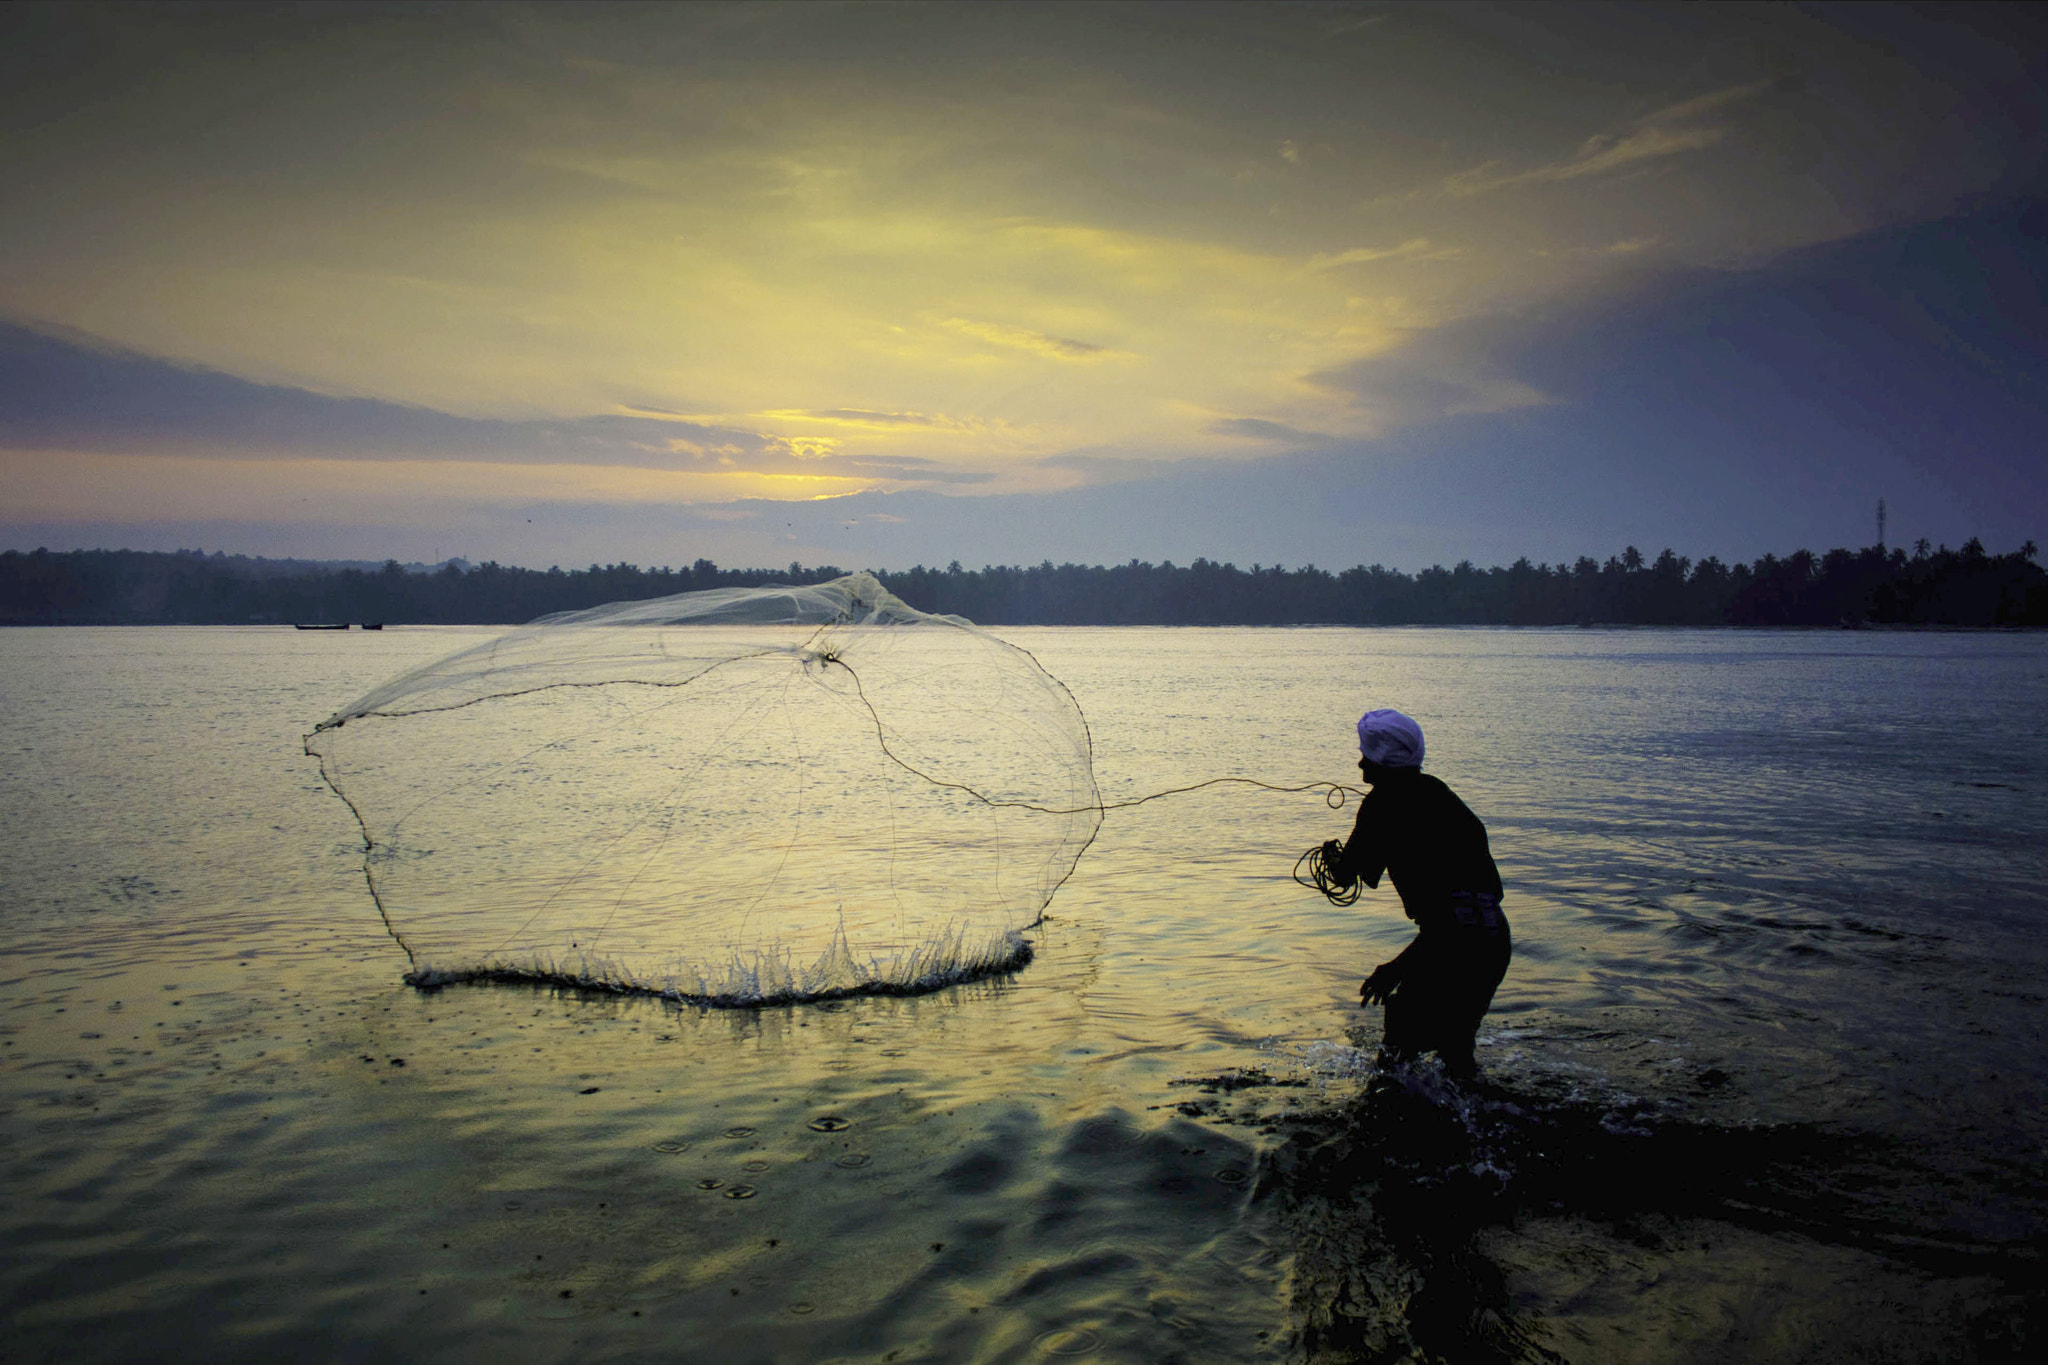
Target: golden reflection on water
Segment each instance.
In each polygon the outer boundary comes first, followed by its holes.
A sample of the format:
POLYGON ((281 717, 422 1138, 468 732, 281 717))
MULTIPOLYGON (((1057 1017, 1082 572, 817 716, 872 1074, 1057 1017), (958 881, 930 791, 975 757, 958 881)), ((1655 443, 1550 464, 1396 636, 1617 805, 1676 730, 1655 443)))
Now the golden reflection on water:
MULTIPOLYGON (((373 682, 474 633, 394 630, 377 637, 203 630, 9 633, 5 776, 8 982, 0 1004, 0 1168, 12 1192, 0 1289, 32 1350, 130 1360, 177 1341, 213 1358, 377 1345, 421 1359, 496 1351, 524 1361, 721 1348, 739 1359, 1299 1358, 1317 1313, 1414 1274, 1382 1206, 1289 1185, 1290 1151, 1341 1136, 1373 1020, 1354 1006, 1356 979, 1408 937, 1389 894, 1339 911, 1286 880, 1295 853, 1349 825, 1315 798, 1209 792, 1115 814, 1036 932, 1037 959, 1021 975, 920 997, 753 1011, 682 1011, 653 1001, 490 986, 413 992, 363 893, 352 824, 295 748, 304 725, 373 682), (1257 1072, 1296 1084, 1207 1089, 1180 1082, 1257 1072)), ((1617 1122, 1845 1121, 1913 1142, 1925 1115, 1967 1114, 1992 1151, 2039 1152, 2039 1119, 2011 1100, 2038 1077, 2039 1000, 2007 999, 2038 971, 2039 946, 2007 926, 2042 907, 2036 755, 1963 754, 1981 789, 1902 760, 1871 779, 1873 739, 1845 758, 1862 714, 1745 749, 1727 737, 1811 703, 1786 676, 1843 665, 1773 658, 1754 687, 1710 682, 1746 665, 1681 632, 1604 641, 1635 661, 1588 661, 1582 633, 1015 631, 1088 708, 1106 801, 1225 772, 1284 782, 1347 778, 1350 719, 1366 704, 1408 704, 1430 727, 1431 759, 1491 825, 1518 949, 1480 1058, 1505 1086, 1617 1122), (1956 1063, 1962 1019, 1996 1008, 2001 1026, 1956 1063), (1939 883, 1964 871, 2000 894, 1957 907, 1939 883), (1876 811, 1913 838, 1849 835, 1876 811), (1917 1009, 1887 1011, 1884 992, 1915 993, 1917 1009), (1782 785, 1808 769, 1804 811, 1782 785)), ((1802 1263, 1796 1237, 1679 1215, 1619 1240, 1565 1209, 1474 1232, 1460 1264, 1497 1266, 1527 1349, 1626 1360, 1635 1341, 1704 1352, 1709 1317, 1766 1359, 1838 1321, 1813 1309, 1825 1263, 1867 1297, 1914 1285, 1922 1308, 1889 1319, 1909 1341, 1972 1290, 1848 1245, 1802 1263), (1631 1274, 1689 1287, 1628 1305, 1631 1274)), ((1908 1227, 1957 1218, 1927 1177, 1890 1214, 1908 1227)), ((2032 1226, 2024 1197, 2014 1227, 1983 1216, 1964 1235, 1994 1248, 2032 1226)), ((1910 653, 1879 667, 1884 697, 1931 668, 1910 653)), ((1964 691, 2011 705, 1997 656, 1964 691)), ((1397 1305, 1373 1321, 1391 1343, 1413 1329, 1397 1305)))

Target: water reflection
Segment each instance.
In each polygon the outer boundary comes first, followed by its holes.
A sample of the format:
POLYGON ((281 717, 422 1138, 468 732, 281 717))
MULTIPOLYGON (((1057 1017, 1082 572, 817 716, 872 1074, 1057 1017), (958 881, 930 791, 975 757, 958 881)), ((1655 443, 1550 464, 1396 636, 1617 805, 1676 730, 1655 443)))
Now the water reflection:
POLYGON ((1459 1087, 1426 1066, 1380 1076, 1340 1111, 1294 1120, 1267 1168, 1271 1194, 1283 1208, 1297 1247, 1291 1297, 1301 1346, 1310 1360, 1586 1361, 1656 1359, 1985 1359, 2015 1351, 2048 1321, 2048 1297, 2038 1283, 2035 1240, 2047 1207, 2039 1181, 2017 1183, 2001 1192, 2030 1206, 2004 1237, 1959 1229, 1937 1214, 1949 1176, 1892 1139, 1815 1124, 1728 1126, 1668 1118, 1639 1103, 1589 1103, 1558 1088, 1459 1087))
POLYGON ((1632 632, 1016 631, 1087 706, 1108 801, 1223 771, 1280 782, 1349 777, 1351 720, 1365 703, 1407 700, 1430 728, 1436 765, 1488 819, 1517 931, 1517 955, 1479 1037, 1480 1108, 1375 1090, 1346 1026, 1378 1036, 1356 982, 1411 933, 1390 898, 1331 908, 1286 880, 1293 857, 1333 823, 1321 799, 1206 792, 1114 816, 1034 934, 1034 962, 1016 976, 923 997, 732 1013, 494 985, 415 993, 364 897, 355 831, 295 749, 307 720, 450 640, 395 630, 352 642, 228 630, 0 634, 1 710, 5 993, 0 999, 1 1294, 23 1355, 132 1360, 177 1341, 201 1353, 580 1361, 670 1356, 718 1341, 742 1360, 1111 1358, 1241 1361, 1418 1349, 1616 1358, 1992 1358, 2043 1322, 2021 1272, 2042 1231, 2048 881, 2044 645, 2035 637, 1953 640, 1632 632))

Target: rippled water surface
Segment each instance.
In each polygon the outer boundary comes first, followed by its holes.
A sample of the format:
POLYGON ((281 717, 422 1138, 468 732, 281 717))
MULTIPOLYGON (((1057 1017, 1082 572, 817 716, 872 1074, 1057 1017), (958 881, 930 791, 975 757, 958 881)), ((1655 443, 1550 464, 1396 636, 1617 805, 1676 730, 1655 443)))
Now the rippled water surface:
POLYGON ((0 632, 0 1293, 10 1360, 386 1359, 888 1361, 1440 1359, 2008 1359, 2048 1336, 2038 1289, 2048 1161, 2041 1038, 2048 1023, 2048 640, 2032 635, 1626 631, 1013 630, 1086 709, 1106 803, 1225 774, 1284 784, 1353 778, 1351 723, 1366 706, 1397 705, 1423 721, 1430 761, 1490 826, 1517 953, 1480 1041, 1486 1085, 1460 1093, 1427 1068, 1375 1080, 1357 980, 1409 937, 1390 890, 1338 909, 1288 879, 1297 852, 1350 826, 1319 799, 1227 787, 1111 812, 1014 976, 922 996, 726 1012, 495 985, 415 992, 364 890, 358 827, 299 749, 307 728, 379 680, 491 633, 450 628, 338 634, 196 628, 0 632))

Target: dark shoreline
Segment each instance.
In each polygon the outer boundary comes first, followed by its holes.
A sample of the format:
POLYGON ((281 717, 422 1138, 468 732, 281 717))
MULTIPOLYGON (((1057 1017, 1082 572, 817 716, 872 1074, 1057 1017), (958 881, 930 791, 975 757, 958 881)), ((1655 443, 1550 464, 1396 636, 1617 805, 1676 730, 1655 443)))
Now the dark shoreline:
MULTIPOLYGON (((1228 563, 996 566, 876 572, 884 587, 920 611, 961 616, 980 625, 1417 626, 1754 626, 1823 628, 2048 627, 2048 580, 2033 542, 1995 556, 1974 539, 1958 549, 1872 547, 1763 556, 1751 564, 1687 559, 1667 549, 1651 560, 1631 546, 1609 559, 1477 568, 1468 561, 1407 573, 1376 564, 1337 571, 1228 563)), ((772 589, 825 583, 845 574, 836 566, 726 570, 706 559, 675 569, 616 564, 566 572, 451 561, 434 567, 387 562, 379 570, 188 551, 0 552, 0 624, 283 624, 354 621, 400 624, 522 624, 552 613, 715 589, 772 589)))

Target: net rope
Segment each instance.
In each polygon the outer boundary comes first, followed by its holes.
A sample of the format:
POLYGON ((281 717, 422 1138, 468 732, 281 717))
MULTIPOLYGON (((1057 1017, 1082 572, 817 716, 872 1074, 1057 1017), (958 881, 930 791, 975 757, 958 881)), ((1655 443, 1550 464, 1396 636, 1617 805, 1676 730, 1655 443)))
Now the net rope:
POLYGON ((1327 781, 1290 787, 1228 776, 1105 804, 1095 782, 1089 726, 1074 696, 1027 651, 959 618, 917 611, 859 572, 815 586, 711 590, 552 615, 389 680, 319 723, 304 745, 362 828, 365 882, 386 928, 411 962, 406 980, 425 987, 467 980, 529 981, 659 995, 706 1005, 757 1005, 859 994, 911 994, 1013 970, 1030 960, 1032 929, 1111 811, 1227 784, 1321 794, 1336 808, 1353 790, 1327 781))

